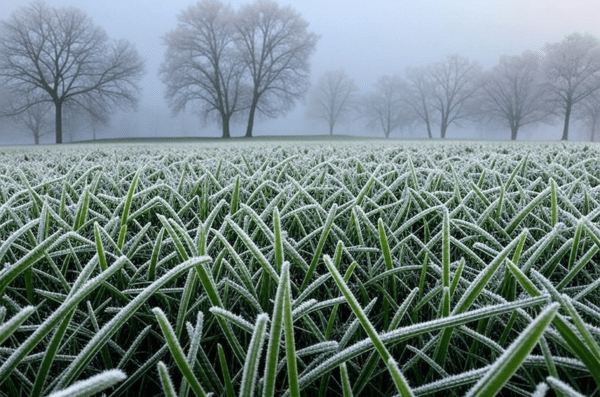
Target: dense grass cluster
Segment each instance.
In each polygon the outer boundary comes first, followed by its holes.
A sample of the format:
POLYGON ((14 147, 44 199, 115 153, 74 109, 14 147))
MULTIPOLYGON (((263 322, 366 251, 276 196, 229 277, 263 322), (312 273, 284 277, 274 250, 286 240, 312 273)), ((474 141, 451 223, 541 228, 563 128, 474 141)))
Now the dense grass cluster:
POLYGON ((600 148, 596 146, 549 144, 524 145, 467 143, 271 142, 146 146, 102 145, 0 150, 0 396, 89 395, 103 390, 108 396, 276 395, 345 396, 473 395, 598 395, 600 383, 600 268, 598 264, 600 244, 600 148))

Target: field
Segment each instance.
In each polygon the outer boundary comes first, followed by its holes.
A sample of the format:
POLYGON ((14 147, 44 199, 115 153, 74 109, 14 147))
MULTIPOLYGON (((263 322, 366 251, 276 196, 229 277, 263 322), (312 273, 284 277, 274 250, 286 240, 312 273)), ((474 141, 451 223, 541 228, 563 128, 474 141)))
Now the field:
POLYGON ((94 144, 31 148, 0 148, 0 396, 90 396, 103 391, 108 396, 256 396, 463 396, 561 396, 600 395, 600 146, 590 144, 370 141, 260 140, 227 142, 138 144, 94 144))

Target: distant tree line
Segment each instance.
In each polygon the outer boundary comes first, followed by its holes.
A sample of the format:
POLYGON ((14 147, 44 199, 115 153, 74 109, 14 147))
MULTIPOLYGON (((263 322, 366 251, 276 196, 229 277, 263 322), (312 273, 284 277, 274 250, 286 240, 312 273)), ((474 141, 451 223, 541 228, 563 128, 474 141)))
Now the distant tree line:
MULTIPOLYGON (((287 112, 308 93, 307 116, 325 121, 331 135, 341 119, 359 120, 368 128, 381 130, 386 138, 409 126, 422 126, 428 137, 446 138, 449 127, 464 120, 494 122, 505 126, 515 141, 522 126, 561 120, 563 124, 562 140, 568 140, 571 118, 577 118, 587 124, 593 141, 600 119, 600 39, 591 35, 573 34, 558 43, 546 44, 540 53, 528 51, 516 56, 501 56, 498 63, 489 70, 463 56, 452 54, 430 65, 406 68, 402 74, 380 76, 369 93, 361 93, 353 80, 343 69, 325 71, 310 88, 310 57, 314 53, 319 36, 308 30, 308 23, 292 7, 283 7, 271 0, 257 0, 236 10, 219 0, 201 0, 178 14, 176 27, 162 38, 167 51, 159 74, 166 87, 165 99, 175 115, 189 107, 204 120, 216 122, 221 128, 223 137, 229 139, 231 122, 246 122, 246 137, 252 137, 256 116, 277 117, 287 112)), ((0 116, 9 117, 30 133, 37 144, 41 137, 54 133, 56 143, 63 143, 64 121, 83 120, 96 131, 96 125, 105 124, 116 109, 136 108, 140 95, 139 82, 144 73, 144 63, 134 46, 125 40, 112 40, 79 9, 72 7, 53 8, 38 0, 17 10, 0 24, 0 116)))
MULTIPOLYGON (((165 96, 173 112, 177 113, 189 106, 206 120, 213 118, 221 125, 224 137, 230 137, 230 121, 245 117, 247 121, 246 137, 252 136, 256 114, 274 117, 291 109, 296 100, 304 96, 310 85, 310 57, 316 46, 318 35, 308 31, 308 24, 292 7, 281 7, 273 1, 259 0, 236 11, 217 0, 205 0, 189 7, 178 16, 176 28, 165 35, 166 55, 160 74, 167 88, 165 96)), ((135 108, 140 94, 138 83, 144 72, 144 65, 133 45, 126 41, 113 41, 80 10, 73 7, 53 8, 42 2, 38 1, 19 9, 0 25, 0 99, 3 103, 1 115, 11 117, 31 133, 35 142, 50 132, 48 125, 53 110, 56 143, 63 143, 63 112, 68 109, 86 115, 93 126, 107 121, 109 113, 118 108, 135 108)))
POLYGON ((326 121, 331 135, 337 122, 349 115, 362 119, 368 127, 380 129, 387 138, 394 131, 413 125, 423 125, 429 138, 433 137, 433 126, 439 126, 439 137, 445 138, 449 126, 462 120, 487 121, 499 123, 509 129, 511 140, 516 140, 520 127, 541 122, 552 122, 559 118, 563 124, 562 140, 568 140, 570 121, 574 115, 589 127, 591 141, 595 137, 600 118, 600 41, 593 35, 570 34, 562 42, 546 44, 541 53, 528 51, 516 56, 501 56, 497 65, 485 72, 479 64, 459 55, 449 55, 438 62, 422 67, 408 67, 403 74, 381 76, 374 85, 372 91, 361 95, 352 79, 342 70, 324 72, 310 91, 307 116, 326 121))

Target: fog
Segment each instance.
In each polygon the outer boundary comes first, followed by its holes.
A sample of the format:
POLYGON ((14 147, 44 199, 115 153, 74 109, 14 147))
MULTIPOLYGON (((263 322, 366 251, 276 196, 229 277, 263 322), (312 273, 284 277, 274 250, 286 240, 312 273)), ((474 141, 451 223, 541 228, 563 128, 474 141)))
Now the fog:
MULTIPOLYGON (((456 53, 478 62, 486 69, 495 65, 501 55, 516 55, 526 50, 538 50, 549 42, 556 42, 573 32, 589 33, 600 36, 598 19, 600 4, 597 0, 433 0, 412 1, 388 0, 280 0, 280 5, 292 5, 309 23, 309 29, 321 36, 311 60, 313 82, 322 72, 343 68, 355 81, 361 91, 368 91, 380 75, 402 73, 407 66, 423 66, 440 60, 448 54, 456 53)), ((126 39, 134 43, 145 62, 147 72, 141 82, 142 94, 137 112, 116 113, 111 116, 110 125, 96 129, 96 138, 168 136, 221 136, 216 124, 204 124, 190 111, 173 118, 164 98, 165 87, 157 74, 166 52, 160 37, 176 26, 176 16, 194 2, 190 0, 153 1, 111 0, 46 0, 50 6, 73 5, 81 9, 113 39, 126 39)), ((258 118, 254 135, 311 134, 327 134, 327 124, 305 118, 305 103, 299 101, 294 109, 285 116, 277 119, 258 118)), ((508 138, 508 132, 492 136, 497 127, 484 125, 451 125, 447 138, 508 138)), ((544 125, 523 129, 518 139, 559 139, 562 126, 560 122, 555 125, 544 125)), ((32 138, 25 133, 15 131, 0 120, 0 143, 32 143, 32 138)), ((381 136, 377 131, 369 131, 358 122, 347 121, 335 128, 338 134, 381 136)), ((29 3, 24 1, 0 0, 0 19, 5 19, 16 9, 29 3)), ((65 126, 65 141, 93 139, 90 127, 71 133, 65 126)), ((391 136, 426 137, 423 125, 418 125, 391 136)), ((584 131, 575 123, 572 127, 571 140, 586 139, 584 131)), ((244 123, 232 125, 232 136, 242 136, 245 128, 244 123)), ((236 9, 249 1, 236 0, 228 2, 236 9)), ((52 134, 42 138, 42 142, 53 142, 52 134)))

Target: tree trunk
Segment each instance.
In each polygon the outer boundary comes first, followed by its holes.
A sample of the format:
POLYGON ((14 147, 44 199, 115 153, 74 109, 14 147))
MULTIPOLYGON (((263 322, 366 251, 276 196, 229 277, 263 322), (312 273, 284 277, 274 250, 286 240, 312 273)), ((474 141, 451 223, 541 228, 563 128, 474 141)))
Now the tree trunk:
POLYGON ((431 124, 428 117, 426 120, 427 131, 428 133, 428 138, 430 139, 434 138, 432 136, 431 126, 431 124))
POLYGON ((38 145, 39 143, 39 132, 35 131, 37 132, 34 132, 34 137, 35 145, 38 145))
POLYGON ((230 117, 226 115, 222 115, 222 138, 230 138, 230 117))
POLYGON ((569 101, 567 104, 565 111, 565 115, 564 124, 563 134, 561 140, 568 140, 569 126, 570 117, 572 108, 572 103, 569 101))
POLYGON ((444 122, 442 122, 441 127, 441 138, 444 139, 445 139, 446 136, 447 126, 444 122))
POLYGON ((388 138, 391 132, 391 116, 389 110, 388 112, 387 123, 387 127, 385 131, 385 137, 388 138))
POLYGON ((518 129, 519 128, 515 126, 511 126, 511 140, 513 140, 513 141, 517 139, 518 129))
POLYGON ((255 113, 258 101, 258 99, 255 95, 252 101, 249 111, 247 130, 245 136, 247 138, 251 138, 252 136, 253 128, 255 113))
POLYGON ((330 121, 329 126, 329 135, 332 136, 333 134, 334 123, 331 123, 330 121))
POLYGON ((62 102, 60 101, 55 101, 55 120, 56 140, 56 144, 62 144, 63 140, 62 139, 62 102))

